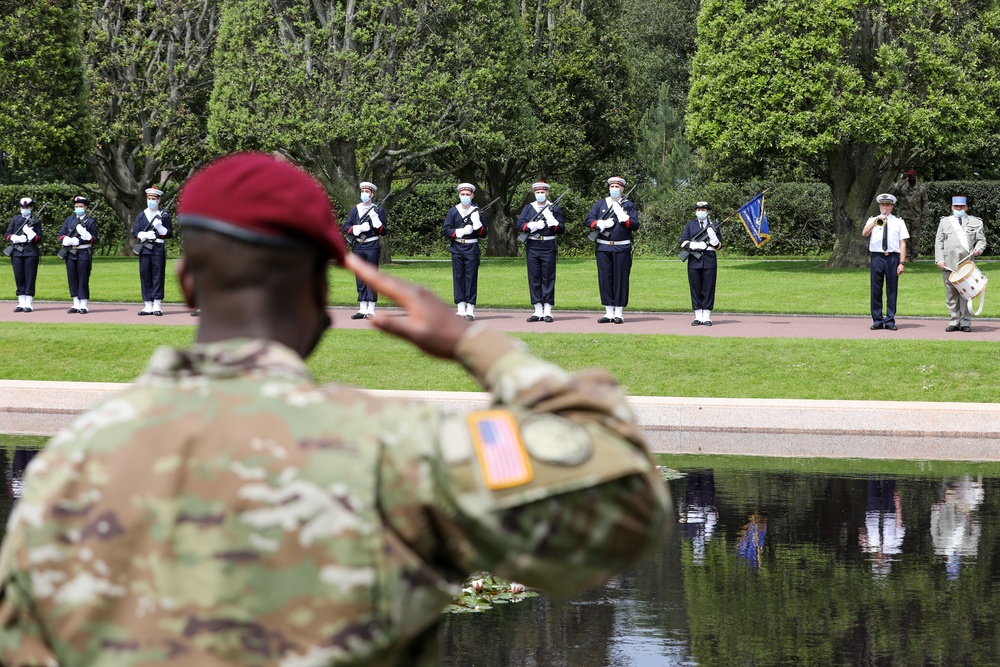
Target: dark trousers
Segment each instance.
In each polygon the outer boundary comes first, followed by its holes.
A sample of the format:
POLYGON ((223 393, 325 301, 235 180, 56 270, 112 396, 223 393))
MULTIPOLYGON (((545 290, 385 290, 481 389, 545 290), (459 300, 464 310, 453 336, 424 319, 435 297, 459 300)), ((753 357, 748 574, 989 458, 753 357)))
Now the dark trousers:
POLYGON ((139 256, 139 271, 142 297, 143 301, 163 300, 164 296, 165 268, 166 261, 165 252, 161 247, 160 251, 155 250, 151 251, 143 250, 139 256))
POLYGON ((898 280, 897 269, 900 257, 898 253, 892 253, 888 255, 872 252, 870 263, 871 291, 871 315, 875 324, 895 324, 894 320, 896 311, 898 286, 898 280), (883 301, 882 297, 883 283, 885 287, 886 308, 883 316, 883 301))
POLYGON ((454 302, 459 303, 464 302, 475 305, 477 297, 478 273, 480 262, 480 252, 478 244, 472 246, 472 250, 452 250, 452 257, 453 283, 454 302))
MULTIPOLYGON (((376 241, 369 243, 355 243, 353 249, 353 253, 368 263, 377 267, 379 265, 380 253, 380 242, 376 241)), ((378 298, 377 293, 368 285, 358 278, 356 278, 356 283, 359 302, 366 301, 377 302, 378 298)))
POLYGON ((554 299, 557 253, 557 248, 554 241, 534 241, 528 240, 525 249, 530 300, 532 304, 546 304, 554 305, 554 299))
POLYGON ((66 266, 69 290, 71 297, 82 299, 89 299, 89 280, 92 268, 92 259, 89 250, 86 253, 80 252, 75 256, 70 252, 65 260, 66 266))
POLYGON ((712 310, 714 306, 717 272, 717 267, 692 267, 689 262, 687 270, 693 310, 712 310))
POLYGON ((631 250, 623 252, 612 252, 596 250, 596 258, 600 296, 602 305, 606 306, 627 307, 629 298, 629 283, 632 260, 631 250))
POLYGON ((37 255, 24 255, 15 253, 10 256, 15 280, 16 290, 16 295, 34 296, 37 271, 40 257, 37 255))

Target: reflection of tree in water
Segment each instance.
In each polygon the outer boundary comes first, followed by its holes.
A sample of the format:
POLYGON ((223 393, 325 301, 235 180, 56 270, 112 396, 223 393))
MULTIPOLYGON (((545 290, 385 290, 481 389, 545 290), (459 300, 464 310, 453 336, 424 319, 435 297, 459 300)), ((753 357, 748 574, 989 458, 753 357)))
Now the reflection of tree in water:
POLYGON ((5 533, 7 520, 14 504, 21 496, 23 490, 25 470, 28 464, 40 450, 36 448, 30 448, 18 447, 15 451, 9 466, 8 461, 7 449, 0 447, 0 468, 3 474, 3 488, 0 492, 0 541, 5 533))
POLYGON ((985 495, 981 478, 972 479, 967 474, 957 479, 943 480, 940 493, 940 501, 931 505, 930 528, 935 555, 944 556, 947 575, 950 580, 958 579, 963 559, 967 562, 976 558, 981 531, 981 526, 976 511, 983 502, 985 495))

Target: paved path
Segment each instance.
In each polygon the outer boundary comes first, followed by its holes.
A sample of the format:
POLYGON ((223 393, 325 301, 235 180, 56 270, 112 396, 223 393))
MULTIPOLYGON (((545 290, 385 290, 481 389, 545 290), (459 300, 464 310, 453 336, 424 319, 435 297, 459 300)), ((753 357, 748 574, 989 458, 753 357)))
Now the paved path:
MULTIPOLYGON (((596 323, 602 313, 595 311, 555 311, 553 323, 527 323, 531 310, 501 310, 477 309, 477 320, 509 332, 607 333, 614 334, 669 334, 693 336, 844 339, 882 338, 931 340, 1000 341, 1000 319, 992 318, 975 319, 972 333, 946 333, 947 318, 897 318, 898 331, 870 331, 871 319, 866 316, 850 316, 761 315, 713 312, 713 327, 691 326, 692 313, 664 313, 626 312, 626 322, 621 325, 596 323)), ((177 305, 165 305, 162 317, 138 317, 142 305, 130 303, 91 303, 89 314, 72 316, 66 312, 71 304, 60 302, 35 302, 34 313, 13 313, 16 301, 0 301, 0 322, 79 323, 121 324, 192 325, 197 323, 188 309, 177 305)), ((366 320, 350 320, 355 308, 330 308, 334 328, 361 329, 371 326, 366 320)), ((400 311, 393 308, 379 308, 380 313, 389 314, 400 311)))

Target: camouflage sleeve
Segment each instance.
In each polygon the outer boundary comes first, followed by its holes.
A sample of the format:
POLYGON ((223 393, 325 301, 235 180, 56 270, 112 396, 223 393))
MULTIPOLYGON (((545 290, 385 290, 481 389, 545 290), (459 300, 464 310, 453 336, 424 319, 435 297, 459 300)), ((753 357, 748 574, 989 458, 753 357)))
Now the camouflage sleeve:
POLYGON ((467 414, 427 417, 428 430, 407 428, 408 445, 398 439, 383 460, 385 519, 424 560, 444 566, 458 577, 475 570, 485 570, 549 590, 569 590, 604 580, 644 554, 661 540, 670 514, 670 496, 652 461, 621 389, 608 373, 593 369, 573 376, 519 348, 509 336, 476 326, 460 342, 456 357, 493 395, 492 409, 467 414))
POLYGON ((7 667, 48 667, 58 664, 52 649, 50 638, 34 613, 35 604, 31 580, 27 571, 21 567, 25 548, 23 529, 16 528, 5 536, 0 562, 0 665, 7 667))

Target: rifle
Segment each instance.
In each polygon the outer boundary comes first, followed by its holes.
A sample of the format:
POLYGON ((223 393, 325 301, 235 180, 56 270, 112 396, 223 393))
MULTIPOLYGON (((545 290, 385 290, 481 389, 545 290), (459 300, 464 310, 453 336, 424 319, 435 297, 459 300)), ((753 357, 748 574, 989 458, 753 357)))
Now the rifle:
POLYGON ((483 213, 492 207, 501 197, 498 196, 493 200, 486 205, 483 209, 475 205, 468 215, 464 216, 461 223, 458 227, 463 227, 469 224, 471 217, 474 213, 478 211, 483 213))
MULTIPOLYGON (((76 246, 64 246, 57 252, 57 256, 61 259, 65 261, 70 252, 75 255, 77 252, 76 246)), ((98 202, 90 213, 88 213, 84 219, 79 221, 77 224, 83 224, 88 221, 92 221, 96 222, 93 217, 93 213, 100 208, 102 202, 98 202)), ((75 227, 68 236, 72 238, 78 238, 75 234, 75 227)))
MULTIPOLYGON (((139 242, 133 247, 132 251, 135 255, 139 255, 141 251, 140 249, 153 250, 154 248, 154 243, 147 241, 139 242)), ((150 220, 149 220, 147 225, 143 232, 151 231, 154 226, 155 220, 162 220, 162 211, 158 211, 156 215, 150 220)))
MULTIPOLYGON (((363 217, 359 221, 357 224, 364 224, 365 220, 367 220, 372 212, 377 210, 382 207, 387 200, 395 193, 391 190, 381 201, 370 207, 363 217)), ((346 236, 348 242, 353 244, 358 239, 355 235, 349 232, 346 236)))
MULTIPOLYGON (((588 239, 591 241, 596 241, 598 236, 609 236, 610 232, 606 230, 599 231, 595 230, 588 234, 588 239)), ((621 198, 621 205, 628 200, 628 196, 634 191, 638 184, 636 184, 621 198)), ((607 220, 613 213, 613 207, 609 207, 600 220, 607 220)))
MULTIPOLYGON (((3 249, 3 254, 9 257, 12 255, 15 249, 22 251, 24 244, 11 244, 3 249)), ((40 216, 47 206, 48 202, 42 204, 42 206, 34 217, 40 221, 40 216)), ((18 235, 23 235, 25 229, 30 225, 30 221, 26 221, 22 227, 18 235)))
MULTIPOLYGON (((569 192, 569 187, 553 202, 549 201, 541 210, 537 212, 530 222, 536 222, 543 219, 545 211, 552 207, 557 206, 563 197, 569 192)), ((525 242, 530 233, 521 231, 518 235, 518 242, 525 242)))
MULTIPOLYGON (((707 223, 705 229, 700 230, 689 242, 706 242, 709 240, 708 229, 713 229, 718 237, 718 228, 722 223, 713 224, 710 218, 706 218, 707 223)), ((702 251, 689 250, 685 248, 678 253, 678 256, 681 261, 687 261, 692 254, 699 260, 702 256, 702 251)))

